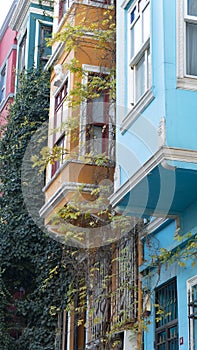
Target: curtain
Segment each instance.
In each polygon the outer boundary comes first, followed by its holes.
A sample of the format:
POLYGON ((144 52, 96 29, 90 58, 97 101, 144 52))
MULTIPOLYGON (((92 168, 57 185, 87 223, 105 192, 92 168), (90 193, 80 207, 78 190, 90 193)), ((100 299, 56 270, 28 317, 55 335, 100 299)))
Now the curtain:
POLYGON ((191 75, 197 76, 197 24, 189 23, 187 23, 186 28, 186 74, 191 75))

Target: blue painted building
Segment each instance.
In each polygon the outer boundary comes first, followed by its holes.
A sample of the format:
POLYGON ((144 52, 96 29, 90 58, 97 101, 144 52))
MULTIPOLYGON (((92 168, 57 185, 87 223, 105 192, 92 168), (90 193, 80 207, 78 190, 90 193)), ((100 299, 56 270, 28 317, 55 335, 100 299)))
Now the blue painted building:
POLYGON ((51 48, 46 46, 46 39, 51 37, 52 33, 53 19, 53 9, 51 6, 51 1, 45 1, 41 2, 38 0, 19 0, 14 13, 11 20, 10 25, 13 30, 17 31, 17 40, 18 44, 17 51, 17 72, 33 67, 44 67, 48 60, 50 56, 51 52, 51 48))
POLYGON ((197 120, 197 0, 124 0, 117 3, 117 163, 115 191, 111 198, 111 203, 115 210, 123 215, 130 215, 143 218, 147 223, 145 231, 140 235, 143 246, 143 263, 140 269, 142 278, 144 310, 149 325, 144 334, 143 346, 145 350, 157 349, 158 350, 168 349, 197 350, 197 269, 190 259, 178 261, 159 263, 158 256, 162 248, 169 250, 173 254, 178 247, 182 255, 188 240, 188 231, 195 244, 195 237, 197 230, 197 142, 196 138, 197 120), (182 240, 177 239, 180 235, 182 240))

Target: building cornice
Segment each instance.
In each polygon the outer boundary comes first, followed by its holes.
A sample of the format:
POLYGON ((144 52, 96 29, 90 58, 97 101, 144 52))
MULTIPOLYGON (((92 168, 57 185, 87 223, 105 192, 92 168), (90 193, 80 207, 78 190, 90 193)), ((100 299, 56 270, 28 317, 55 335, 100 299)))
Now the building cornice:
POLYGON ((44 218, 53 211, 58 203, 70 193, 73 192, 75 192, 81 188, 82 188, 82 192, 87 192, 91 193, 93 189, 95 189, 97 186, 93 184, 74 183, 70 182, 65 182, 60 186, 56 192, 50 199, 47 203, 45 203, 43 207, 40 209, 39 213, 42 218, 44 218))
MULTIPOLYGON (((19 0, 16 7, 10 22, 10 27, 14 30, 19 31, 19 30, 27 15, 29 8, 31 8, 31 12, 38 13, 42 13, 40 12, 41 10, 43 14, 44 9, 42 8, 32 7, 30 6, 34 4, 39 5, 39 1, 33 0, 19 0)), ((48 2, 44 0, 42 5, 46 5, 47 7, 48 2)), ((49 12, 50 16, 51 15, 53 14, 49 12)))
POLYGON ((176 168, 167 162, 172 161, 176 161, 197 164, 197 151, 193 150, 184 149, 178 148, 174 148, 163 146, 134 174, 110 197, 110 203, 114 208, 124 197, 129 192, 143 179, 157 166, 160 165, 167 169, 174 169, 176 168))
POLYGON ((44 68, 44 70, 48 70, 51 66, 52 67, 60 55, 63 53, 64 49, 65 43, 62 42, 61 44, 60 42, 54 53, 53 52, 49 59, 47 63, 44 68))
POLYGON ((1 42, 2 38, 4 35, 9 26, 10 21, 15 10, 16 5, 17 7, 18 0, 15 0, 12 4, 8 13, 4 21, 0 30, 0 40, 1 42))

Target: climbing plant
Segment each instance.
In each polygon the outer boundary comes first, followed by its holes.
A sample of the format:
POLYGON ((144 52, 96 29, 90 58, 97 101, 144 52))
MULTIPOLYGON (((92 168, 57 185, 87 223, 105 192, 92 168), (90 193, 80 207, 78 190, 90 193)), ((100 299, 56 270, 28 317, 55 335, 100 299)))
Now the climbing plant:
MULTIPOLYGON (((63 249, 60 243, 51 239, 42 229, 42 222, 34 222, 27 210, 23 196, 21 182, 21 168, 24 155, 29 141, 34 133, 48 118, 49 96, 49 73, 35 69, 26 72, 19 77, 19 86, 14 103, 8 116, 7 127, 0 142, 1 193, 0 206, 0 287, 1 300, 0 315, 0 349, 5 350, 12 349, 29 350, 54 349, 57 315, 51 312, 51 306, 55 305, 60 308, 65 302, 64 296, 68 280, 67 271, 61 262, 63 249)), ((41 177, 38 182, 40 186, 39 193, 33 192, 31 199, 32 205, 43 200, 40 189, 44 185, 41 177)), ((28 185, 33 187, 33 183, 28 185)))

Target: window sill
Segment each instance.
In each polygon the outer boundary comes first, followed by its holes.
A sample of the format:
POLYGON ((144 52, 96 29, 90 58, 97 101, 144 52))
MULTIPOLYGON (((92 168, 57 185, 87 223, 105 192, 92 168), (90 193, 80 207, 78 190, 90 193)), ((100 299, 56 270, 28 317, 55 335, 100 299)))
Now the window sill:
POLYGON ((120 130, 122 134, 126 131, 127 131, 131 124, 135 122, 136 120, 150 103, 151 103, 154 98, 154 96, 151 88, 146 92, 133 108, 127 115, 123 120, 120 126, 120 130))
POLYGON ((197 77, 195 78, 188 77, 185 77, 181 78, 177 78, 177 88, 179 89, 192 90, 196 91, 197 89, 197 77))

